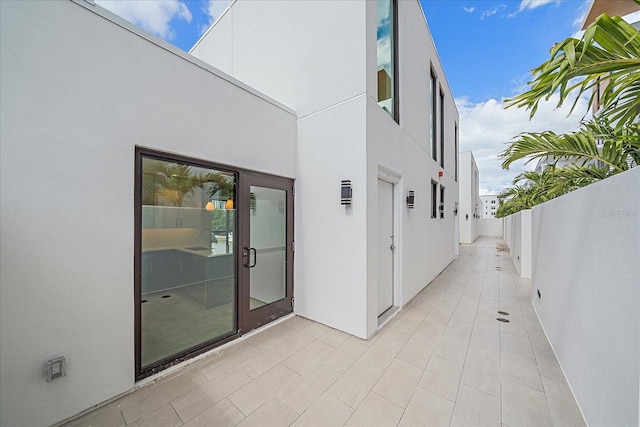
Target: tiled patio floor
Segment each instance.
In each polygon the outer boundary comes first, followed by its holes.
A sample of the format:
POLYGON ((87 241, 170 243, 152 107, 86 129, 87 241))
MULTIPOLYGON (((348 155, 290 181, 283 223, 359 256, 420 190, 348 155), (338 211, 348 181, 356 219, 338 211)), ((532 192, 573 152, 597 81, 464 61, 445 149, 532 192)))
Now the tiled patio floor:
POLYGON ((352 426, 420 426, 424 425, 517 426, 585 425, 581 415, 531 305, 529 281, 518 277, 507 252, 496 252, 497 239, 481 238, 472 245, 462 245, 459 257, 406 307, 368 342, 300 317, 293 317, 136 391, 71 423, 75 426, 249 426, 352 426), (497 322, 496 317, 507 317, 511 323, 497 322), (497 315, 499 310, 509 312, 508 316, 497 315))

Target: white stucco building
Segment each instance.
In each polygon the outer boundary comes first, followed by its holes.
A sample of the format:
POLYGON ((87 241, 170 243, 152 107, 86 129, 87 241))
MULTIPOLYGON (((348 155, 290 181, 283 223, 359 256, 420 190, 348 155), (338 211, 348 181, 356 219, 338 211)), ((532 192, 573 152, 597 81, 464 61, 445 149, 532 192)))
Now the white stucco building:
POLYGON ((460 243, 473 243, 479 235, 479 230, 478 221, 481 217, 482 213, 482 204, 479 193, 479 171, 472 152, 470 151, 460 152, 460 161, 459 165, 460 175, 459 198, 460 196, 459 215, 459 227, 460 243))
POLYGON ((480 197, 482 204, 482 218, 495 218, 496 212, 499 206, 499 201, 497 195, 481 195, 480 197))
MULTIPOLYGON (((188 55, 88 1, 61 0, 44 2, 1 2, 1 182, 0 361, 0 424, 39 426, 54 424, 133 389, 142 379, 238 338, 261 325, 293 312, 366 340, 454 259, 458 246, 458 176, 473 173, 477 197, 477 169, 473 161, 458 169, 458 112, 418 1, 280 2, 236 1, 188 55), (45 381, 43 363, 64 355, 67 375, 45 381)), ((462 208, 460 215, 479 215, 478 206, 462 208)))

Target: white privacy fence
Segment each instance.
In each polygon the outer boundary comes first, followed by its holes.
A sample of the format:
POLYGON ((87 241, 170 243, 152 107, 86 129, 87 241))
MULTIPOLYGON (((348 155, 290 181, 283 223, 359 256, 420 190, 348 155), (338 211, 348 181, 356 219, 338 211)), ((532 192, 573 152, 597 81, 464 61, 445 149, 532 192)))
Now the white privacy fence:
POLYGON ((589 425, 639 425, 640 349, 640 167, 505 218, 504 237, 520 275, 532 278, 532 301, 559 362, 589 425))

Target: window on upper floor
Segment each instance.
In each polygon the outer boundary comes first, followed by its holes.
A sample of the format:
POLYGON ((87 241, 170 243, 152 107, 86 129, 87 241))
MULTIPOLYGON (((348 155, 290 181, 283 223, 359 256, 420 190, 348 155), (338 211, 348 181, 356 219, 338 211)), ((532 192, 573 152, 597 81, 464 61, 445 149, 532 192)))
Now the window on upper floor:
POLYGON ((457 183, 458 179, 458 126, 456 122, 454 125, 454 140, 455 148, 454 146, 455 160, 455 180, 457 183))
POLYGON ((437 218, 437 189, 438 185, 437 182, 432 180, 431 183, 431 218, 437 218))
POLYGON ((437 78, 433 69, 431 69, 430 78, 430 116, 429 120, 430 126, 430 139, 431 155, 433 159, 437 161, 437 124, 436 120, 437 110, 437 96, 436 92, 437 88, 437 78))
POLYGON ((397 15, 396 0, 377 0, 377 96, 378 104, 386 111, 387 111, 396 122, 398 121, 397 76, 397 15))
POLYGON ((444 123, 445 119, 444 112, 444 96, 445 98, 444 92, 440 86, 440 99, 439 97, 440 105, 440 130, 439 134, 440 144, 440 164, 443 169, 445 166, 445 134, 444 136, 445 130, 444 123))

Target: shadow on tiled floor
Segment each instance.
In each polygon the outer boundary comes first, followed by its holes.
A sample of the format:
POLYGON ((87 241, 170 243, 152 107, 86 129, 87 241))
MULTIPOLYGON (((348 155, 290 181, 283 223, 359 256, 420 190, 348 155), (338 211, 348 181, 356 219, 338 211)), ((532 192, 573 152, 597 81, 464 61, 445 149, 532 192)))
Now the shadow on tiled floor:
POLYGON ((518 276, 507 252, 496 252, 497 238, 480 238, 472 245, 462 245, 459 257, 371 339, 364 341, 301 317, 293 317, 138 390, 69 424, 75 426, 275 426, 356 426, 445 426, 449 425, 508 426, 585 425, 583 419, 531 305, 529 281, 518 276), (509 324, 496 321, 498 317, 508 318, 509 324))

